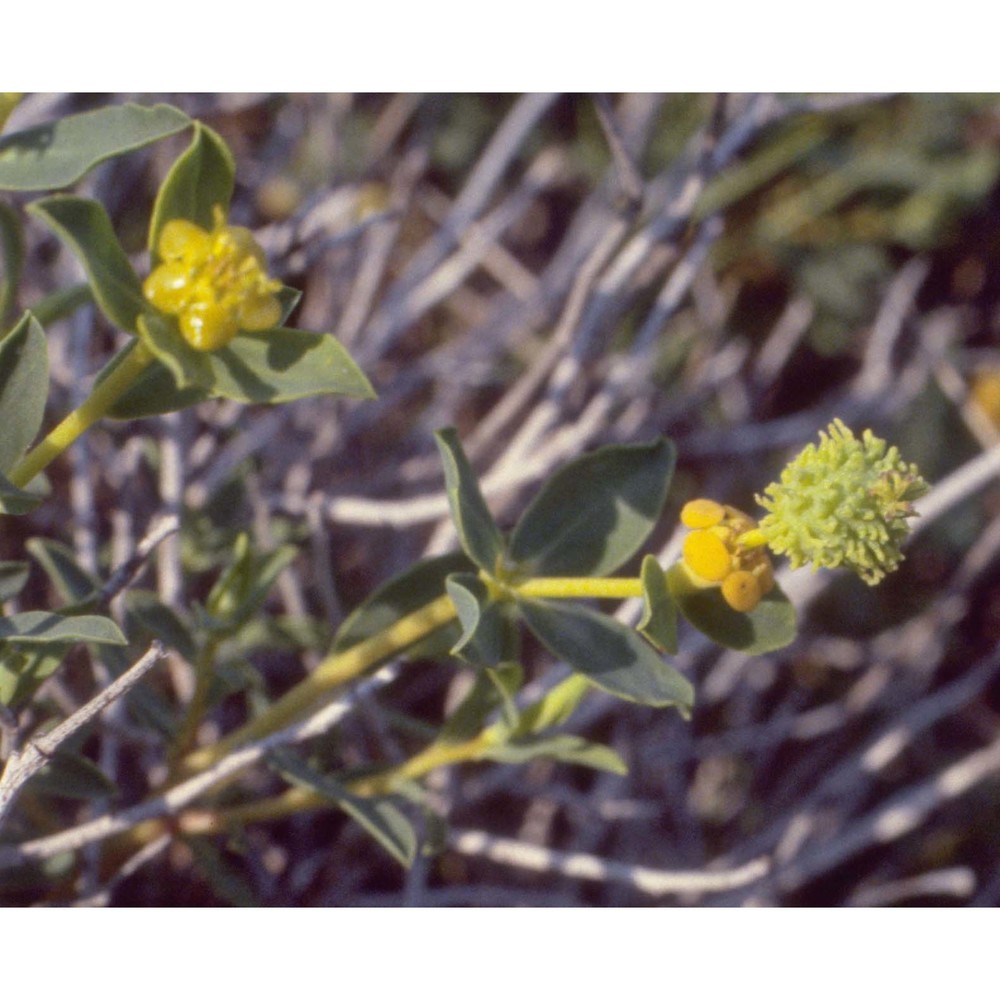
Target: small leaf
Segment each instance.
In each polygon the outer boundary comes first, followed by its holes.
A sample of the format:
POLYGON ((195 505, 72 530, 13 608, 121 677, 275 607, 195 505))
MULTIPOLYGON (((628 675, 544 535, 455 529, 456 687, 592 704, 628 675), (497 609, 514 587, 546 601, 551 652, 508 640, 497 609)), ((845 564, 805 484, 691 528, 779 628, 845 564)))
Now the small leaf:
POLYGON ((7 315, 14 305, 24 263, 24 236, 20 217, 10 204, 5 201, 0 201, 0 253, 2 253, 2 267, 0 267, 0 328, 5 321, 7 315))
POLYGON ((647 444, 605 446, 566 465, 547 482, 516 524, 510 540, 510 559, 533 576, 605 576, 618 568, 640 548, 661 515, 675 463, 675 449, 671 442, 661 438, 647 444))
POLYGON ((538 734, 561 725, 568 720, 586 694, 592 687, 592 683, 582 673, 574 673, 557 684, 540 699, 522 710, 516 724, 509 733, 510 738, 516 739, 521 737, 538 734))
MULTIPOLYGON (((208 398, 214 395, 214 375, 209 354, 193 349, 183 338, 179 331, 176 321, 164 315, 151 313, 137 317, 136 331, 140 339, 173 378, 176 388, 183 391, 193 389, 204 395, 200 398, 208 398)), ((107 374, 108 367, 101 374, 107 374)))
POLYGON ((74 551, 62 543, 38 537, 27 540, 26 548, 41 566, 58 592, 60 599, 66 604, 74 605, 82 603, 95 595, 101 589, 101 581, 78 564, 74 551))
POLYGON ((209 886, 213 894, 220 900, 232 906, 249 908, 261 905, 251 882, 226 857, 224 852, 215 844, 203 837, 186 837, 186 842, 191 849, 197 871, 209 886))
POLYGON ((690 623, 715 642, 750 655, 757 655, 785 647, 795 639, 797 629, 795 608, 777 585, 764 597, 753 611, 746 613, 735 612, 724 600, 719 587, 700 587, 691 580, 682 563, 677 563, 666 572, 668 586, 680 612, 690 623))
POLYGON ((675 654, 678 648, 677 631, 677 608, 667 585, 666 574, 654 556, 648 554, 643 560, 641 571, 644 601, 644 613, 636 629, 658 649, 675 654))
POLYGON ((69 644, 31 647, 27 650, 17 649, 5 643, 0 643, 0 703, 13 709, 27 702, 40 684, 55 672, 61 664, 69 648, 69 644))
POLYGON ((508 716, 513 706, 512 698, 523 681, 523 669, 518 663, 503 663, 494 668, 484 668, 477 670, 471 687, 460 703, 448 716, 441 728, 435 741, 436 744, 455 744, 465 742, 478 734, 483 728, 489 716, 500 709, 508 716))
POLYGON ((254 553, 250 547, 248 536, 242 533, 236 541, 233 560, 213 587, 207 599, 206 610, 216 621, 221 632, 235 632, 260 610, 277 577, 291 562, 297 554, 295 546, 282 546, 270 553, 254 553))
POLYGON ((13 485, 4 477, 0 475, 0 513, 15 515, 27 513, 37 507, 43 498, 37 493, 23 490, 13 485))
POLYGON ((0 341, 0 425, 3 429, 0 439, 0 472, 8 472, 23 455, 38 433, 43 420, 49 385, 49 371, 46 338, 43 330, 31 313, 25 313, 21 319, 0 341))
POLYGON ((125 645, 127 641, 113 621, 107 618, 93 615, 65 616, 39 611, 28 611, 14 614, 0 619, 0 640, 21 643, 63 644, 77 642, 91 642, 96 644, 125 645))
POLYGON ((456 609, 463 633, 451 650, 452 655, 460 655, 470 663, 494 666, 502 661, 516 659, 517 630, 509 602, 501 602, 492 599, 484 582, 474 573, 451 574, 446 581, 446 589, 456 609))
POLYGON ((46 223, 78 256, 86 272, 97 304, 114 325, 128 332, 136 333, 138 317, 150 309, 143 296, 141 283, 116 236, 104 207, 99 202, 67 195, 55 195, 30 203, 28 211, 46 223))
POLYGON ((29 566, 26 562, 16 561, 0 561, 0 602, 5 602, 17 596, 23 588, 29 575, 29 566))
MULTIPOLYGON (((445 594, 446 580, 451 573, 469 571, 474 568, 464 553, 455 552, 422 560, 378 588, 346 618, 337 633, 332 652, 339 653, 380 632, 402 618, 445 594)), ((443 656, 447 654, 459 637, 459 629, 456 623, 438 629, 426 639, 404 651, 409 659, 443 656)))
POLYGON ((410 867, 416 855, 417 839, 411 824, 399 808, 386 798, 362 798, 352 794, 333 778, 316 771, 292 753, 283 751, 273 754, 271 760, 276 769, 291 783, 311 789, 330 801, 350 816, 404 867, 410 867))
POLYGON ((129 589, 125 596, 126 613, 129 619, 129 633, 131 634, 140 627, 153 637, 160 639, 166 645, 174 649, 189 661, 193 661, 197 655, 197 646, 190 630, 174 610, 162 602, 155 592, 137 589, 129 589))
POLYGON ((553 603, 521 598, 518 602, 526 624, 548 650, 608 692, 622 698, 653 706, 675 705, 685 713, 693 705, 693 690, 689 681, 662 658, 632 630, 613 619, 575 605, 553 603))
POLYGON ((504 763, 519 764, 541 758, 584 766, 621 775, 627 774, 627 766, 618 754, 609 747, 589 741, 573 734, 560 734, 552 736, 531 736, 488 747, 481 754, 482 758, 504 763))
POLYGON ((494 574, 503 557, 504 547, 502 537, 486 505, 478 484, 458 439, 457 432, 451 427, 435 433, 443 464, 446 488, 453 520, 463 548, 472 560, 489 574, 494 574))
MULTIPOLYGON (((129 420, 175 412, 212 398, 211 392, 196 385, 180 389, 172 372, 161 361, 155 360, 147 367, 109 410, 108 416, 120 420, 129 420)), ((96 383, 103 381, 122 363, 127 352, 136 349, 137 341, 131 341, 116 355, 112 358, 97 376, 96 383)))
POLYGON ((73 184, 92 168, 111 157, 132 151, 176 133, 189 126, 192 122, 181 110, 161 104, 148 107, 126 104, 68 116, 53 123, 11 134, 0 139, 0 189, 27 191, 51 190, 73 184))
POLYGON ((159 189, 150 222, 149 245, 154 267, 158 260, 156 249, 161 231, 166 222, 176 218, 185 219, 208 231, 214 227, 213 207, 218 205, 227 217, 234 186, 235 165, 231 151, 218 134, 200 122, 195 122, 194 135, 190 146, 176 161, 159 189))
POLYGON ((118 795, 118 789, 115 783, 95 764, 87 758, 77 754, 58 750, 31 780, 31 790, 36 793, 80 800, 96 800, 118 795))

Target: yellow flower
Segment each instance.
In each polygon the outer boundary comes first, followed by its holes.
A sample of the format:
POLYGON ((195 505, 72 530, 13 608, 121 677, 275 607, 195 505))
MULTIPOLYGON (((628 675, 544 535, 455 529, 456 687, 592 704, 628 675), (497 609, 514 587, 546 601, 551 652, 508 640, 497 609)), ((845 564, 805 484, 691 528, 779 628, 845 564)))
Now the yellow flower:
POLYGON ((730 607, 739 612, 751 612, 774 585, 773 569, 769 555, 762 546, 762 539, 756 523, 750 516, 735 508, 706 499, 697 499, 686 504, 681 512, 681 522, 692 530, 685 539, 682 552, 682 561, 690 577, 701 586, 720 586, 723 598, 730 607))
POLYGON ((190 346, 201 351, 215 350, 228 344, 239 331, 259 331, 275 326, 281 319, 281 307, 276 295, 282 283, 268 277, 263 252, 248 229, 227 225, 222 209, 217 205, 213 211, 215 224, 210 232, 186 220, 174 219, 164 225, 156 247, 162 263, 150 273, 143 285, 144 296, 160 311, 177 317, 181 333, 190 346))

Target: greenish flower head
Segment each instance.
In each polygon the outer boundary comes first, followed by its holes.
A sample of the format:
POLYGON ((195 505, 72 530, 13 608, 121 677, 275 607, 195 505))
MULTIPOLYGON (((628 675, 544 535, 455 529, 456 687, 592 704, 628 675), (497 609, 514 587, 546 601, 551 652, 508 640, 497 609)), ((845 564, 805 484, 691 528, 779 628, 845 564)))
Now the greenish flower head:
POLYGON ((910 529, 906 519, 916 515, 911 503, 930 489, 915 465, 904 462, 895 446, 890 447, 866 429, 859 440, 838 418, 820 435, 820 446, 810 444, 783 470, 779 484, 772 483, 756 501, 770 512, 760 521, 760 529, 773 552, 789 556, 793 569, 810 563, 814 568, 846 566, 854 571, 871 586, 897 568, 902 559, 901 546, 910 529))

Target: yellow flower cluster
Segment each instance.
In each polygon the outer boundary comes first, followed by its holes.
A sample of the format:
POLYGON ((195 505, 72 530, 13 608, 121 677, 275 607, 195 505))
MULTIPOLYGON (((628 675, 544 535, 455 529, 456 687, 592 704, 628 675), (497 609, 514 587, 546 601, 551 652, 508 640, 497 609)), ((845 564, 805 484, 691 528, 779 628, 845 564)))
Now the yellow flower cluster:
POLYGON ((690 576, 702 586, 721 585, 721 593, 727 604, 736 611, 745 613, 753 610, 774 585, 773 567, 756 523, 750 516, 735 508, 706 499, 697 499, 686 504, 681 511, 681 522, 691 530, 683 543, 683 563, 690 576))
POLYGON ((150 273, 143 285, 144 296, 160 311, 177 317, 181 333, 189 345, 198 351, 211 351, 227 345, 240 330, 259 331, 275 326, 281 319, 281 307, 276 295, 282 283, 268 277, 263 251, 246 228, 227 225, 221 207, 214 208, 215 225, 210 232, 186 220, 174 219, 164 225, 156 247, 162 263, 150 273))

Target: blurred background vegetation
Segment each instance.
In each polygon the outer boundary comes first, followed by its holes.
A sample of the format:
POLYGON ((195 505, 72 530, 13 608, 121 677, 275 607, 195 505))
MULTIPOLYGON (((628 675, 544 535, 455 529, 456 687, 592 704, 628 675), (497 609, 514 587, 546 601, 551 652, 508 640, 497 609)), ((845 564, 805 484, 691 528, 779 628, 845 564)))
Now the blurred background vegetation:
MULTIPOLYGON (((106 575, 162 512, 181 511, 183 531, 160 546, 147 574, 117 609, 136 637, 165 629, 165 606, 182 619, 205 597, 243 530, 260 552, 287 542, 298 547, 266 610, 224 648, 214 725, 229 729, 239 717, 241 693, 284 691, 324 652, 336 625, 370 591, 423 555, 452 547, 432 430, 456 424, 501 524, 509 523, 551 469, 597 444, 671 436, 680 450, 674 490, 657 542, 665 558, 676 554, 675 513, 692 496, 709 496, 747 509, 785 461, 835 416, 895 442, 931 483, 955 487, 934 493, 902 570, 876 590, 836 574, 800 572, 783 584, 801 609, 802 633, 792 648, 750 660, 685 638, 679 661, 698 691, 693 721, 593 695, 571 729, 611 743, 631 766, 625 778, 547 762, 457 768, 431 776, 433 810, 421 819, 430 851, 407 873, 338 813, 318 813, 249 828, 236 838, 180 838, 136 871, 91 876, 111 903, 305 905, 890 905, 902 903, 994 905, 1000 901, 998 744, 1000 337, 1000 100, 994 95, 32 95, 15 111, 8 130, 124 100, 171 102, 223 134, 238 160, 233 222, 254 228, 281 280, 304 291, 298 323, 339 336, 380 393, 376 403, 313 400, 265 411, 212 402, 179 416, 100 428, 51 472, 54 500, 4 528, 0 557, 19 558, 29 536, 70 545, 80 563, 106 575), (735 871, 731 884, 710 891, 643 876, 735 871), (564 871, 567 854, 581 854, 598 865, 587 876, 564 871)), ((419 745, 464 684, 457 666, 428 660, 350 717, 322 750, 347 766, 396 759, 419 745)), ((182 648, 107 754, 97 733, 82 748, 114 773, 119 799, 83 803, 40 790, 34 797, 33 835, 139 799, 155 767, 155 734, 185 682, 182 648)), ((106 203, 125 244, 141 259, 152 196, 182 139, 104 165, 81 188, 106 203)), ((68 409, 116 340, 99 315, 88 309, 48 325, 55 381, 50 418, 68 409)), ((72 258, 35 226, 19 306, 81 279, 72 258)), ((94 681, 80 653, 44 692, 53 712, 84 700, 94 681)), ((15 904, 50 898, 33 871, 5 888, 15 904)), ((52 604, 52 575, 38 569, 23 600, 52 604)), ((553 665, 534 648, 526 667, 541 677, 553 665)))

